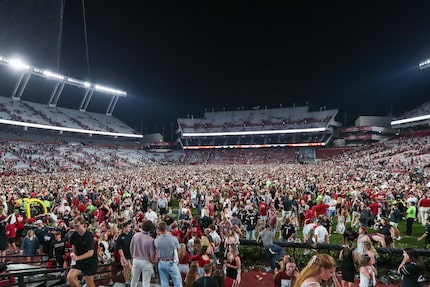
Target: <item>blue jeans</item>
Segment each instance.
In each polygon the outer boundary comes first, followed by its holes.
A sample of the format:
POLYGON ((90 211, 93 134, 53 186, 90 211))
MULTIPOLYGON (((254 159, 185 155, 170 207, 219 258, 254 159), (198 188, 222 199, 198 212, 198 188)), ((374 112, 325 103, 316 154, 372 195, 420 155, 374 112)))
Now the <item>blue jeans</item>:
POLYGON ((246 231, 246 240, 255 240, 255 228, 254 230, 248 231, 246 231))
POLYGON ((269 261, 270 266, 272 271, 276 270, 275 269, 275 263, 281 259, 284 255, 284 251, 282 247, 278 245, 274 244, 273 244, 265 247, 266 254, 268 255, 269 261), (276 253, 274 254, 272 254, 269 250, 269 248, 272 252, 276 253))
POLYGON ((175 287, 182 287, 182 278, 180 274, 178 265, 175 262, 171 261, 159 261, 158 264, 158 270, 160 278, 161 286, 164 287, 169 287, 169 274, 172 279, 174 286, 175 287))

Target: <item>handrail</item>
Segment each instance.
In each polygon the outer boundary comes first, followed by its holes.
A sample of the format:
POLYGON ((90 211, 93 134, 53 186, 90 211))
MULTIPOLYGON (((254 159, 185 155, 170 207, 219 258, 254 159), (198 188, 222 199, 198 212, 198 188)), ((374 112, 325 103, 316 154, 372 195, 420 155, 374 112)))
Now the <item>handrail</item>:
MULTIPOLYGON (((59 279, 66 279, 63 277, 56 277, 46 278, 34 279, 30 281, 25 281, 25 276, 45 275, 59 272, 64 273, 62 272, 67 271, 71 268, 47 268, 44 266, 35 266, 35 270, 31 271, 31 269, 23 269, 6 273, 0 274, 0 278, 11 277, 17 277, 17 284, 10 284, 6 286, 12 286, 25 287, 27 283, 31 283, 44 282, 59 279), (21 270, 25 270, 24 272, 21 270)), ((111 266, 118 266, 121 264, 115 261, 114 263, 104 264, 98 264, 98 268, 102 267, 111 266)), ((111 270, 102 270, 104 271, 97 272, 97 274, 111 273, 111 270)), ((103 280, 111 278, 121 277, 123 276, 116 276, 112 277, 109 277, 97 279, 95 280, 103 280)), ((14 263, 17 264, 23 264, 21 263, 14 263)), ((14 264, 13 262, 9 264, 14 264)))

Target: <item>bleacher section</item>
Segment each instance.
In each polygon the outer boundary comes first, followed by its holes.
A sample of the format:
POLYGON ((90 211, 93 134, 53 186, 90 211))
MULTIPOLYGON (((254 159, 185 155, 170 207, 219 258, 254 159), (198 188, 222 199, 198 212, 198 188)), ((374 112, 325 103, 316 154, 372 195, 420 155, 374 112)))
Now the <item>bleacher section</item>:
POLYGON ((0 119, 11 120, 29 123, 32 123, 62 127, 109 132, 135 134, 136 132, 118 119, 113 116, 102 114, 87 112, 83 112, 66 108, 56 107, 51 107, 47 105, 32 102, 12 100, 12 98, 0 97, 0 119))
POLYGON ((338 110, 323 110, 316 112, 311 112, 306 105, 305 107, 299 107, 256 110, 244 110, 221 112, 206 112, 202 118, 183 118, 178 120, 180 140, 184 148, 193 147, 224 147, 265 146, 272 147, 277 145, 282 146, 286 144, 307 144, 324 145, 328 142, 332 135, 332 126, 338 126, 334 119, 337 114, 338 110), (321 129, 317 131, 285 131, 288 130, 298 130, 300 129, 321 129), (209 133, 229 133, 225 134, 209 135, 209 133))
POLYGON ((178 123, 183 133, 213 132, 234 131, 274 130, 281 129, 314 128, 323 127, 327 127, 337 114, 338 110, 327 110, 315 112, 308 111, 308 106, 303 107, 283 108, 260 110, 246 110, 219 112, 206 112, 202 118, 186 118, 178 119, 178 123))
POLYGON ((416 108, 405 113, 399 116, 394 118, 394 120, 396 120, 414 117, 426 115, 430 115, 430 101, 421 105, 416 108))

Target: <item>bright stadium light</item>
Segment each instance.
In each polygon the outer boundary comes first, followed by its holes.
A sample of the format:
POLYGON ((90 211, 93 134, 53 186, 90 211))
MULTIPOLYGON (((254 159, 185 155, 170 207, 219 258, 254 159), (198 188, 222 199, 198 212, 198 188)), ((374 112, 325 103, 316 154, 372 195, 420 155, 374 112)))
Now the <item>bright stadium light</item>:
POLYGON ((316 143, 299 143, 271 144, 261 144, 239 145, 221 145, 217 146, 213 145, 188 146, 184 146, 182 147, 186 150, 190 150, 209 149, 234 149, 232 148, 238 149, 257 148, 288 147, 307 147, 324 146, 327 144, 323 142, 318 142, 316 143))
POLYGON ((64 80, 64 76, 63 76, 59 74, 54 73, 48 70, 44 70, 46 71, 43 71, 43 73, 46 77, 50 78, 54 78, 58 80, 64 80))
POLYGON ((107 92, 112 94, 125 95, 126 95, 126 92, 115 89, 108 87, 100 85, 97 85, 96 83, 95 88, 97 90, 107 92))
POLYGON ((419 63, 419 67, 420 69, 424 69, 430 67, 430 59, 425 59, 427 60, 422 61, 419 63))
POLYGON ((132 134, 120 133, 110 132, 106 132, 94 130, 88 130, 72 128, 47 125, 32 123, 15 121, 11 120, 0 119, 0 124, 5 124, 9 125, 20 126, 26 128, 31 127, 29 128, 34 128, 50 130, 54 130, 62 132, 66 131, 67 132, 71 132, 82 133, 92 135, 101 135, 118 137, 137 138, 143 138, 143 135, 132 134))
POLYGON ((408 123, 415 122, 417 122, 430 119, 430 115, 422 115, 424 116, 420 116, 409 118, 399 120, 395 120, 391 122, 391 124, 392 126, 397 125, 408 123))
POLYGON ((9 59, 5 57, 0 55, 0 64, 6 65, 14 69, 19 70, 26 70, 31 74, 49 79, 54 79, 64 83, 87 89, 99 91, 103 93, 112 95, 125 97, 128 94, 124 91, 105 86, 92 84, 86 81, 75 79, 71 77, 67 77, 50 71, 31 66, 25 63, 21 59, 15 58, 9 59))
POLYGON ((10 59, 8 62, 10 66, 14 69, 19 70, 29 70, 29 65, 25 64, 21 59, 15 58, 14 59, 10 59))
POLYGON ((327 128, 307 128, 303 129, 299 129, 277 130, 270 130, 252 131, 248 131, 226 132, 219 132, 197 133, 183 133, 183 137, 191 137, 214 136, 230 136, 253 135, 258 135, 279 134, 302 133, 306 133, 323 132, 327 131, 327 128))

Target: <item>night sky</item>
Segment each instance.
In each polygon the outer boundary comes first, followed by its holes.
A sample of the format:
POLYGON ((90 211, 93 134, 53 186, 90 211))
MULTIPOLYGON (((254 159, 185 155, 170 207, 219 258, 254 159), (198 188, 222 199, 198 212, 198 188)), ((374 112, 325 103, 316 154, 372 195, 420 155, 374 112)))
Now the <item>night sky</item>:
MULTIPOLYGON (((418 70, 418 62, 430 56, 430 1, 173 1, 134 1, 86 0, 86 18, 89 58, 89 74, 87 64, 81 2, 68 0, 65 6, 60 63, 60 71, 64 74, 119 88, 128 91, 128 98, 120 99, 114 114, 129 125, 145 132, 164 131, 169 138, 171 125, 179 117, 201 117, 205 110, 235 110, 239 107, 250 109, 255 106, 273 108, 305 105, 308 101, 311 110, 318 110, 324 106, 328 109, 339 109, 338 120, 350 126, 359 115, 398 115, 430 100, 430 70, 418 70)), ((55 52, 32 61, 53 63, 55 52)), ((108 105, 108 100, 103 103, 96 99, 91 105, 108 105)))

